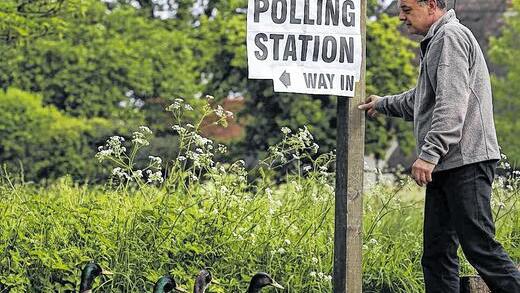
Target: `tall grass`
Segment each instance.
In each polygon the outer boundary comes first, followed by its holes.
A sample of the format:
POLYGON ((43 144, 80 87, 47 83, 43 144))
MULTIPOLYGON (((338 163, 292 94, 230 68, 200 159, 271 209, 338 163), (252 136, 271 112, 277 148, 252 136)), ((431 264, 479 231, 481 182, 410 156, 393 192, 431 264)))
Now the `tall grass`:
MULTIPOLYGON (((5 173, 0 184, 0 282, 10 287, 13 292, 46 292, 72 290, 79 281, 79 268, 89 261, 95 261, 116 274, 112 277, 98 279, 96 292, 147 292, 161 275, 171 273, 184 287, 192 287, 193 279, 200 268, 209 267, 220 284, 210 286, 210 292, 244 292, 251 275, 258 271, 266 271, 286 287, 285 292, 332 292, 331 282, 334 221, 333 154, 315 156, 317 148, 306 128, 294 132, 284 128, 285 139, 269 150, 270 155, 252 170, 247 170, 242 161, 226 164, 214 162, 214 151, 225 149, 198 135, 198 126, 182 126, 179 121, 174 127, 179 134, 180 148, 178 156, 166 167, 159 158, 151 157, 147 166, 138 166, 135 156, 146 147, 149 130, 141 128, 127 145, 119 138, 110 140, 100 151, 98 159, 111 162, 115 168, 112 182, 104 186, 78 185, 66 177, 46 187, 15 183, 5 173), (272 177, 271 170, 292 164, 294 171, 280 184, 272 177)), ((409 179, 392 185, 378 185, 364 195, 364 243, 363 250, 364 292, 423 292, 421 266, 422 198, 405 199, 414 187, 409 179)), ((517 181, 508 179, 497 182, 494 202, 499 239, 516 260, 520 260, 519 235, 520 230, 517 181)), ((181 118, 181 111, 190 110, 180 100, 169 108, 175 120, 181 118)), ((467 263, 463 263, 463 272, 472 272, 467 263)), ((206 108, 208 116, 220 109, 206 108)), ((230 113, 219 112, 218 116, 225 119, 230 113)))

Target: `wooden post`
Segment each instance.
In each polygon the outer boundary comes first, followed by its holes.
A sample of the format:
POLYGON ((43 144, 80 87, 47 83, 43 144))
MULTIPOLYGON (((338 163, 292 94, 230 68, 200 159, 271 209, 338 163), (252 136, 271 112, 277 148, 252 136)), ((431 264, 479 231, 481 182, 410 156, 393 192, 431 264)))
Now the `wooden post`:
POLYGON ((335 202, 335 222, 334 245, 334 270, 333 274, 334 280, 334 293, 343 293, 347 292, 347 200, 348 162, 348 122, 346 118, 349 111, 349 103, 346 97, 338 97, 337 110, 337 138, 336 161, 336 179, 335 202))
POLYGON ((363 211, 362 202, 364 167, 364 146, 365 124, 365 113, 357 109, 357 105, 365 100, 366 56, 366 0, 361 0, 361 27, 363 51, 363 57, 360 82, 356 84, 355 98, 338 97, 337 112, 336 186, 335 213, 334 273, 334 293, 361 293, 362 289, 362 219, 363 211))

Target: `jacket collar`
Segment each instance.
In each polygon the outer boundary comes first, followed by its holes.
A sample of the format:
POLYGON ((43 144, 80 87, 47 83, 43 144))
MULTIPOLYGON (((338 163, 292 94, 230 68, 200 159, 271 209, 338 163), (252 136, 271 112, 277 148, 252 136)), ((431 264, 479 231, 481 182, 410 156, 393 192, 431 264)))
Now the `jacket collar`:
POLYGON ((433 37, 441 27, 448 23, 453 22, 459 22, 459 21, 454 10, 452 9, 451 9, 447 12, 433 24, 430 28, 428 32, 421 42, 427 41, 433 37))
POLYGON ((421 53, 420 55, 421 59, 423 58, 426 53, 429 44, 434 35, 438 32, 441 27, 448 23, 453 22, 459 22, 459 20, 457 19, 455 11, 451 9, 447 12, 432 25, 426 35, 420 43, 421 53))

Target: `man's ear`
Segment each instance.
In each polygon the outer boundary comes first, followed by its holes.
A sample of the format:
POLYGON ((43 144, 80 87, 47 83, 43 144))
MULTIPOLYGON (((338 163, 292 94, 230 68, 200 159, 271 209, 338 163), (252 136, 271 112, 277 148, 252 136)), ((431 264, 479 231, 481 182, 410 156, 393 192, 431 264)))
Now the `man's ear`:
POLYGON ((438 7, 437 4, 437 0, 428 0, 427 3, 430 16, 432 14, 434 14, 438 7))

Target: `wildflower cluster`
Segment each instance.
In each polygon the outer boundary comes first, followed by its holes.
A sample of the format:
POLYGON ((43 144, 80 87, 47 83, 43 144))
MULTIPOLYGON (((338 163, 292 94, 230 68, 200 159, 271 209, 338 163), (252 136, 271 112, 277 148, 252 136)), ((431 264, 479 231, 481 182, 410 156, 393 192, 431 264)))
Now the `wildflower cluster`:
POLYGON ((206 96, 207 102, 202 108, 199 120, 194 123, 184 123, 183 119, 183 115, 185 111, 193 109, 193 107, 181 99, 176 99, 174 103, 165 109, 172 112, 175 124, 171 127, 177 135, 179 140, 179 149, 172 168, 170 171, 170 178, 178 178, 180 172, 191 181, 198 181, 203 174, 212 173, 225 173, 221 166, 217 169, 217 164, 214 160, 216 153, 224 154, 228 151, 225 145, 215 143, 214 141, 200 135, 202 124, 207 122, 210 117, 217 117, 217 120, 211 123, 226 126, 227 126, 227 119, 233 117, 233 113, 225 110, 219 105, 213 109, 209 103, 215 99, 210 95, 206 96))
MULTIPOLYGON (((318 155, 319 146, 314 142, 314 138, 307 127, 300 128, 296 132, 287 127, 280 128, 283 136, 282 141, 268 149, 268 155, 264 160, 260 161, 259 166, 271 170, 285 168, 294 174, 298 178, 311 178, 319 182, 322 190, 314 192, 313 200, 315 203, 324 201, 329 190, 333 190, 331 184, 334 180, 333 166, 336 158, 335 154, 332 152, 325 153, 318 155)), ((295 182, 294 186, 295 192, 300 192, 304 188, 295 182)))
POLYGON ((126 140, 122 137, 118 136, 111 136, 107 141, 105 145, 103 146, 98 147, 98 152, 95 157, 97 158, 99 162, 103 162, 105 160, 112 158, 121 158, 122 154, 123 156, 126 151, 126 147, 125 147, 121 144, 126 140))
POLYGON ((332 276, 328 274, 322 273, 324 272, 319 272, 311 271, 309 274, 310 277, 317 280, 317 281, 326 282, 331 282, 332 278, 332 276))
POLYGON ((108 139, 104 145, 99 147, 96 156, 99 162, 109 161, 118 167, 112 169, 111 175, 121 183, 127 183, 134 182, 140 185, 147 183, 163 183, 162 166, 162 159, 159 157, 149 156, 149 164, 143 169, 139 169, 135 170, 135 161, 137 154, 141 148, 150 145, 149 141, 153 134, 151 130, 145 126, 141 126, 138 130, 132 134, 131 147, 129 154, 127 154, 127 149, 124 145, 125 139, 119 136, 113 136, 108 139))
MULTIPOLYGON (((269 156, 260 163, 271 168, 278 168, 294 161, 297 161, 315 154, 319 151, 319 146, 315 143, 312 135, 305 125, 304 128, 300 128, 297 133, 292 133, 292 130, 286 127, 282 127, 281 131, 284 137, 281 142, 269 148, 269 156)), ((313 168, 307 165, 305 170, 309 171, 313 168)))
POLYGON ((282 202, 278 199, 275 199, 273 195, 273 192, 271 188, 266 188, 265 191, 266 196, 267 194, 267 198, 269 205, 269 214, 271 215, 275 214, 276 210, 282 206, 282 202))
POLYGON ((235 116, 232 112, 225 110, 221 105, 211 106, 214 102, 214 97, 209 95, 205 97, 207 102, 202 108, 201 106, 199 120, 192 123, 185 123, 183 115, 187 109, 193 109, 183 99, 176 99, 174 103, 165 110, 172 112, 173 116, 174 124, 172 128, 177 135, 179 142, 179 149, 169 173, 169 182, 178 182, 182 177, 192 182, 199 181, 203 176, 213 179, 213 183, 221 187, 222 193, 227 195, 231 198, 235 197, 234 192, 231 192, 228 188, 232 190, 238 186, 247 182, 247 172, 244 161, 240 160, 231 164, 224 164, 214 161, 217 154, 227 154, 227 147, 201 135, 201 129, 203 125, 216 125, 227 127, 228 120, 235 116), (226 182, 228 176, 230 176, 234 179, 226 182), (228 184, 227 188, 224 184, 228 184))
POLYGON ((501 154, 501 159, 498 165, 499 171, 493 186, 493 195, 491 198, 491 205, 493 209, 495 222, 498 222, 505 217, 514 211, 518 203, 517 202, 518 193, 520 189, 520 171, 516 170, 512 167, 505 154, 501 154))
MULTIPOLYGON (((99 148, 99 152, 96 156, 100 162, 107 160, 116 165, 112 172, 112 176, 122 182, 136 181, 139 185, 149 183, 163 183, 166 179, 168 186, 172 184, 188 187, 190 182, 200 181, 202 177, 211 178, 217 189, 228 196, 231 200, 237 196, 237 190, 247 185, 248 171, 242 159, 230 164, 223 164, 215 161, 215 155, 227 153, 227 147, 201 135, 201 129, 204 124, 211 123, 221 125, 226 125, 228 119, 233 117, 233 113, 225 110, 221 105, 212 106, 213 96, 206 96, 207 100, 206 104, 197 109, 201 111, 197 120, 186 123, 184 116, 195 108, 180 98, 176 98, 165 110, 172 114, 174 123, 172 129, 177 136, 178 142, 178 152, 172 159, 171 169, 168 170, 168 178, 163 178, 162 159, 158 157, 150 156, 147 168, 137 169, 134 162, 137 153, 144 147, 148 146, 153 133, 148 127, 142 126, 132 134, 131 141, 126 143, 131 149, 127 152, 124 138, 115 136, 109 139, 105 145, 99 148)), ((331 188, 329 180, 333 177, 329 170, 336 157, 331 153, 323 154, 314 159, 320 147, 314 142, 314 138, 306 126, 295 131, 285 127, 281 129, 283 140, 269 149, 269 156, 258 165, 275 169, 291 163, 297 164, 298 174, 307 174, 319 178, 322 187, 331 188)), ((270 208, 270 214, 274 214, 281 206, 280 200, 274 198, 271 192, 267 191, 270 208)), ((316 197, 315 202, 323 201, 322 191, 315 191, 316 197)), ((293 187, 298 191, 302 191, 303 185, 297 184, 293 187)), ((247 201, 247 197, 241 199, 247 201)))
POLYGON ((140 126, 138 131, 133 133, 132 138, 132 143, 138 146, 148 146, 149 144, 148 138, 149 139, 153 133, 152 132, 148 127, 144 126, 140 126))
POLYGON ((191 105, 187 104, 185 104, 183 99, 181 98, 176 98, 174 101, 174 103, 167 107, 166 110, 167 111, 175 113, 180 113, 182 110, 191 111, 193 110, 193 107, 191 105))

